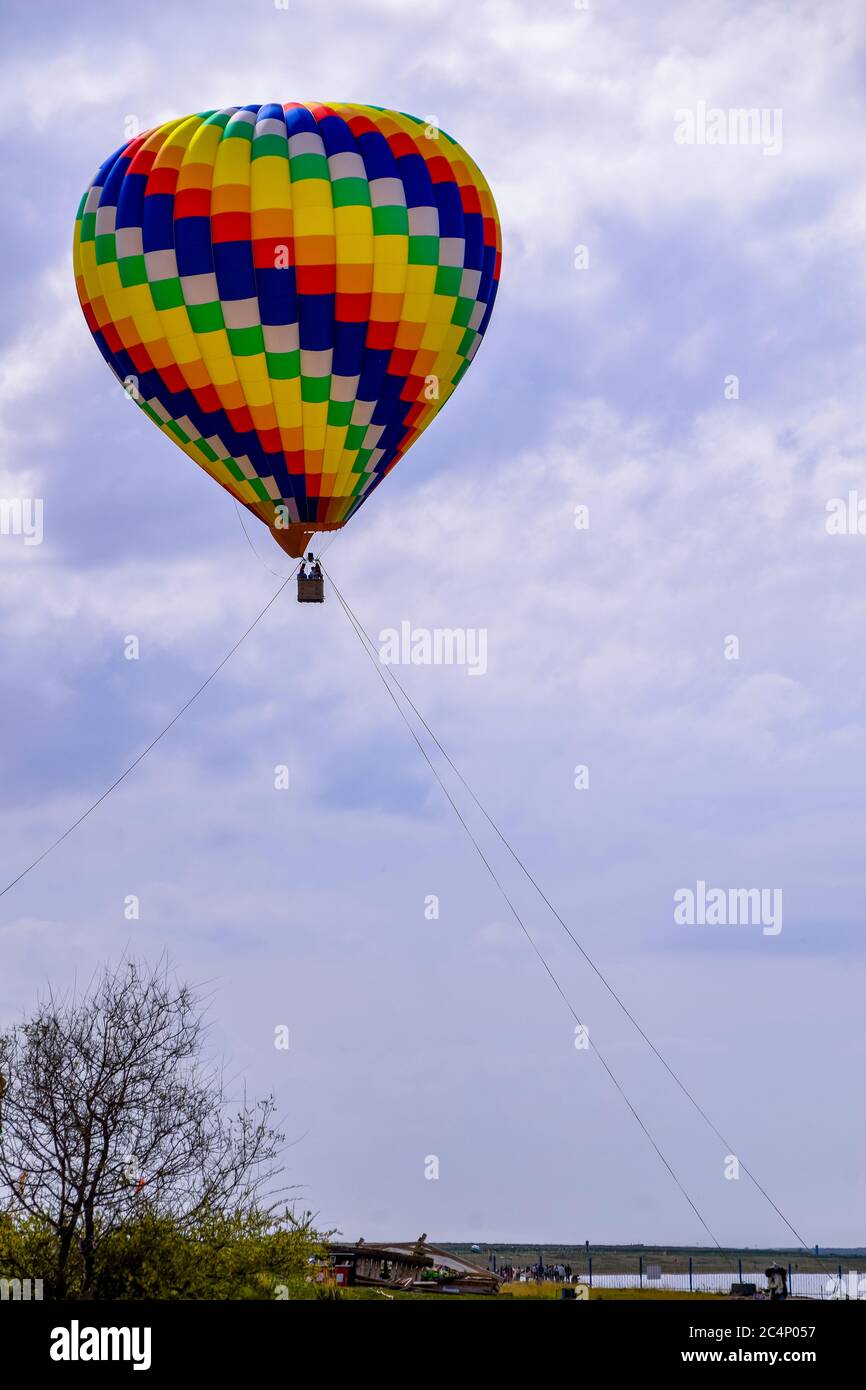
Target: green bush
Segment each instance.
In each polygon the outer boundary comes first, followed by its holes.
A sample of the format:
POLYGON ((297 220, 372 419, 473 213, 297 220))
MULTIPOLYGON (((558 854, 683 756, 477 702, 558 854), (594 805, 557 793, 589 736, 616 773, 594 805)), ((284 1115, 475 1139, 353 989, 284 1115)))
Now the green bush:
MULTIPOLYGON (((144 1205, 134 1218, 100 1242, 91 1296, 100 1300, 209 1300, 315 1298, 315 1288, 306 1282, 311 1262, 322 1257, 322 1239, 312 1228, 310 1214, 298 1218, 288 1211, 279 1216, 257 1210, 203 1214, 191 1226, 153 1212, 144 1205)), ((32 1218, 16 1218, 0 1215, 0 1278, 43 1278, 46 1298, 52 1297, 52 1275, 56 1266, 57 1244, 53 1230, 32 1218)), ((84 1268, 74 1253, 68 1272, 67 1298, 80 1298, 84 1268)))

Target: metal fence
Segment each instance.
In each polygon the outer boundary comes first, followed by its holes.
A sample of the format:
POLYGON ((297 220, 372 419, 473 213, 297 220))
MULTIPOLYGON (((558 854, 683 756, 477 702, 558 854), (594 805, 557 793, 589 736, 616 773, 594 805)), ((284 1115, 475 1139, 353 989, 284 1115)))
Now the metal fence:
MULTIPOLYGON (((594 1273, 590 1268, 577 1277, 594 1288, 628 1289, 637 1288, 701 1293, 729 1294, 733 1284, 744 1282, 753 1284, 759 1289, 767 1289, 767 1280, 763 1273, 747 1272, 714 1272, 662 1273, 656 1278, 650 1278, 646 1271, 625 1273, 594 1273)), ((866 1274, 847 1272, 840 1267, 832 1273, 788 1271, 788 1291, 793 1296, 815 1299, 866 1299, 866 1274)))

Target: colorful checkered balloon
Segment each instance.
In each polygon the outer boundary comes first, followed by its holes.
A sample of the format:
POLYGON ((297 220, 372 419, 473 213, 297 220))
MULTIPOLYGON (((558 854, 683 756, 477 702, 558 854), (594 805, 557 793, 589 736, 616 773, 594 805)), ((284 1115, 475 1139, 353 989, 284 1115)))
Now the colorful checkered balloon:
POLYGON ((489 185, 464 150, 445 133, 411 116, 374 107, 288 103, 203 112, 171 121, 130 141, 105 161, 81 201, 75 227, 74 260, 77 289, 89 327, 108 364, 145 413, 239 501, 266 523, 288 554, 300 555, 314 532, 338 529, 353 515, 441 409, 470 364, 490 320, 500 271, 501 231, 489 185))

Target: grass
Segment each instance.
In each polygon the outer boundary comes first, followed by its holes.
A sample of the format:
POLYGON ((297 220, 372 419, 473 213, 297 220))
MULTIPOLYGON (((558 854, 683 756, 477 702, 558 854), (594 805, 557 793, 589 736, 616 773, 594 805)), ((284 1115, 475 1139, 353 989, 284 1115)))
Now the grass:
MULTIPOLYGON (((722 1295, 653 1289, 622 1289, 594 1288, 590 1290, 589 1301, 614 1300, 637 1300, 642 1301, 696 1299, 712 1299, 722 1295)), ((497 1297, 536 1300, 550 1300, 559 1301, 562 1285, 547 1283, 516 1283, 504 1286, 497 1297)))
MULTIPOLYGON (((561 1285, 551 1284, 526 1283, 506 1286, 496 1295, 453 1295, 396 1291, 387 1295, 375 1288, 353 1287, 341 1291, 340 1298, 352 1301, 464 1301, 468 1299, 475 1301, 560 1301, 561 1285)), ((606 1301, 711 1300, 725 1295, 653 1290, 625 1289, 591 1289, 590 1301, 606 1301)))

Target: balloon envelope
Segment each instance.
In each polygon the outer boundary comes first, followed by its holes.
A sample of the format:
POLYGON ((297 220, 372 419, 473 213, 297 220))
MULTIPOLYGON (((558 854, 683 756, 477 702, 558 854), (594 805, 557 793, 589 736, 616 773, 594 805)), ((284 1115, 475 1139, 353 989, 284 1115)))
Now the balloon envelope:
POLYGON ((411 116, 375 107, 289 103, 231 108, 178 118, 129 141, 106 160, 81 200, 75 226, 74 263, 78 293, 88 325, 108 364, 146 414, 209 474, 268 525, 289 554, 301 554, 312 533, 339 528, 353 515, 441 409, 470 364, 490 320, 499 276, 502 239, 496 207, 484 178, 465 151, 445 133, 411 116))

